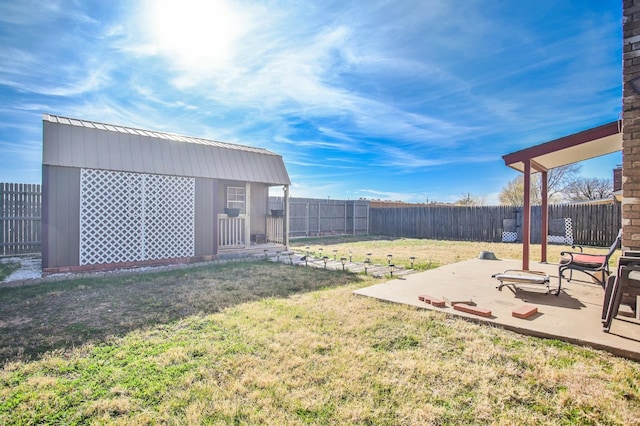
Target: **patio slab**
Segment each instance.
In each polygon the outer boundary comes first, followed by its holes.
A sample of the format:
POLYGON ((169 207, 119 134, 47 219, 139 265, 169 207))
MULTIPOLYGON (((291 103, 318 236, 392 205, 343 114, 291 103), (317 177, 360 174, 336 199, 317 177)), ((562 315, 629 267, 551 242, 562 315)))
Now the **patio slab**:
MULTIPOLYGON (((379 284, 357 290, 353 293, 388 301, 438 311, 484 323, 496 325, 520 333, 540 337, 557 339, 608 351, 616 355, 640 361, 640 322, 627 307, 621 306, 619 315, 613 321, 609 334, 602 330, 601 314, 604 291, 599 285, 586 281, 589 277, 578 272, 574 273, 574 279, 568 284, 564 279, 560 295, 547 294, 544 285, 519 285, 515 290, 505 286, 500 292, 496 287, 499 283, 492 275, 510 269, 521 269, 521 260, 494 260, 472 259, 431 270, 407 275, 379 284), (450 303, 469 302, 483 312, 492 311, 488 317, 453 309, 450 303), (447 301, 447 306, 439 308, 418 299, 424 294, 447 301), (536 312, 524 318, 513 316, 513 311, 526 312, 528 308, 538 308, 536 312)), ((532 263, 529 268, 547 273, 550 277, 552 294, 558 283, 558 264, 532 263)))

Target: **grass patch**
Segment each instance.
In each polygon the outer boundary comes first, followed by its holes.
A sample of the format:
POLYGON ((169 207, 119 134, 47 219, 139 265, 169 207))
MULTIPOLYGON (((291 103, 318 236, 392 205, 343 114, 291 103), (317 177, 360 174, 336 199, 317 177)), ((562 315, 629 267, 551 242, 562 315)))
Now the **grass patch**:
MULTIPOLYGON (((375 264, 388 264, 387 255, 392 254, 392 263, 408 269, 411 265, 411 257, 415 257, 413 268, 420 271, 436 268, 445 265, 477 257, 483 251, 492 251, 499 259, 522 259, 522 245, 518 243, 502 243, 468 242, 433 240, 368 236, 363 238, 351 236, 331 236, 317 239, 295 239, 291 241, 291 246, 294 251, 303 254, 308 252, 314 256, 319 257, 321 247, 323 255, 332 257, 336 249, 337 258, 347 257, 351 251, 353 261, 362 262, 369 256, 375 264)), ((547 257, 550 262, 559 260, 561 251, 572 250, 566 245, 548 245, 547 257)), ((541 245, 530 245, 530 259, 540 259, 541 245)), ((586 247, 584 252, 599 254, 606 254, 609 248, 586 247)), ((610 264, 615 267, 619 254, 619 250, 612 258, 610 264)))
POLYGON ((90 341, 105 341, 114 336, 120 336, 134 330, 172 322, 193 315, 206 315, 240 303, 275 297, 286 297, 292 294, 347 284, 362 279, 347 273, 334 273, 265 262, 244 262, 213 265, 204 267, 106 278, 87 278, 48 283, 44 285, 13 288, 0 288, 0 299, 2 303, 2 315, 0 319, 0 361, 15 359, 31 360, 47 351, 78 346, 90 341))
POLYGON ((1 282, 15 271, 19 269, 20 267, 20 263, 18 262, 3 262, 1 263, 0 264, 0 282, 1 282))
POLYGON ((637 424, 640 407, 640 365, 602 352, 555 341, 532 338, 423 310, 353 295, 354 289, 376 282, 370 276, 262 262, 239 262, 127 277, 74 280, 31 287, 3 289, 0 295, 4 365, 0 373, 0 424, 472 424, 637 424), (11 348, 22 337, 23 352, 11 348))

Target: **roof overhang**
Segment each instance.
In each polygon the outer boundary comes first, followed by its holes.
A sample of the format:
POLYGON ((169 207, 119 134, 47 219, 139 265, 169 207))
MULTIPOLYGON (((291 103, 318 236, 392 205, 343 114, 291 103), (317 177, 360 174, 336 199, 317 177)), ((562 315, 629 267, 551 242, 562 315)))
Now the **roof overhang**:
POLYGON ((577 133, 502 156, 506 165, 520 172, 524 172, 526 162, 530 161, 532 173, 546 171, 558 167, 613 153, 622 150, 622 121, 616 121, 577 133))

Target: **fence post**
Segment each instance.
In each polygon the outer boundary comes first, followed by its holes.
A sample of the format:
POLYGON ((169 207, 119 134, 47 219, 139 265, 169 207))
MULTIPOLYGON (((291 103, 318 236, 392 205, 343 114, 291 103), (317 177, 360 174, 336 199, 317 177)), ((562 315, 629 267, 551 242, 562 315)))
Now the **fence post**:
POLYGON ((366 228, 367 234, 368 235, 369 235, 370 229, 370 204, 367 204, 366 213, 367 218, 366 222, 367 230, 366 228))
POLYGON ((346 236, 347 232, 347 202, 345 201, 343 205, 344 207, 344 233, 346 236))
POLYGON ((356 204, 355 200, 352 204, 352 215, 351 213, 352 219, 352 235, 356 236, 356 204))
POLYGON ((306 225, 305 234, 308 238, 310 234, 310 207, 309 203, 306 203, 305 206, 305 215, 306 225))

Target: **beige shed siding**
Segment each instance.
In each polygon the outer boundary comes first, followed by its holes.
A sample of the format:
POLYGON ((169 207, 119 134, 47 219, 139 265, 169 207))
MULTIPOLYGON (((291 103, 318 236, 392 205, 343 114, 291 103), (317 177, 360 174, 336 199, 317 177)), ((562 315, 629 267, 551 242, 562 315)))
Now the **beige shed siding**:
MULTIPOLYGON (((113 170, 115 164, 116 171, 133 171, 133 161, 130 154, 130 144, 126 141, 122 140, 127 136, 120 133, 109 133, 109 142, 114 148, 114 150, 110 152, 112 154, 110 158, 111 165, 113 170)), ((96 147, 89 145, 83 148, 88 151, 95 151, 96 147)), ((95 168, 92 163, 88 163, 83 167, 90 168, 95 168)), ((80 131, 84 133, 88 132, 84 130, 80 131)), ((59 142, 64 143, 64 140, 59 142)))
POLYGON ((218 156, 215 149, 209 150, 209 156, 215 158, 216 165, 223 173, 226 179, 233 179, 235 175, 234 171, 235 166, 231 152, 228 156, 226 156, 224 160, 218 156))
POLYGON ((97 149, 92 153, 85 152, 85 156, 93 155, 95 158, 96 163, 99 159, 99 155, 100 151, 99 148, 96 143, 97 139, 97 134, 94 132, 87 136, 92 139, 93 139, 92 143, 95 144, 98 149, 97 149))
POLYGON ((250 224, 251 234, 266 234, 266 219, 268 204, 268 186, 261 184, 251 184, 250 195, 251 195, 250 216, 251 220, 250 224))
MULTIPOLYGON (((53 153, 54 155, 54 161, 51 163, 44 163, 47 164, 58 165, 60 162, 60 158, 72 158, 72 151, 73 147, 72 142, 71 127, 63 126, 54 126, 55 132, 55 137, 62 140, 68 140, 69 142, 63 146, 59 147, 58 151, 53 153)), ((45 148, 43 145, 43 151, 45 148)))
POLYGON ((85 136, 71 130, 71 136, 72 144, 71 149, 72 163, 71 165, 75 167, 82 167, 83 164, 86 163, 86 151, 82 147, 85 143, 85 136))
POLYGON ((214 208, 214 201, 217 187, 217 183, 213 179, 195 178, 195 207, 194 211, 195 217, 195 229, 194 248, 195 256, 205 256, 214 254, 216 237, 216 216, 213 212, 214 208))
POLYGON ((190 169, 193 176, 201 176, 202 174, 200 167, 197 150, 195 148, 195 144, 189 144, 184 148, 187 152, 185 157, 188 159, 193 159, 193 161, 187 161, 187 165, 190 169))
POLYGON ((42 264, 43 268, 47 268, 79 264, 79 260, 80 182, 80 169, 75 168, 48 166, 44 165, 43 170, 43 184, 48 190, 43 192, 43 224, 48 224, 43 228, 42 239, 43 252, 42 264), (64 200, 64 202, 55 202, 55 200, 64 200))
POLYGON ((131 165, 131 170, 137 172, 141 172, 144 168, 144 164, 141 146, 143 140, 131 135, 123 135, 126 137, 124 139, 130 153, 131 165))
POLYGON ((149 158, 151 161, 151 163, 143 163, 146 170, 154 170, 151 173, 157 172, 159 170, 164 170, 164 161, 162 153, 162 150, 158 149, 154 149, 153 143, 156 142, 151 139, 147 139, 152 154, 149 158))
POLYGON ((272 179, 272 177, 268 175, 268 171, 264 169, 262 162, 257 158, 253 156, 250 160, 250 167, 254 172, 255 173, 260 176, 268 176, 268 178, 272 179))
POLYGON ((107 132, 102 130, 98 130, 94 133, 95 139, 96 151, 95 149, 96 156, 95 160, 98 165, 98 169, 110 169, 110 163, 109 159, 110 155, 109 152, 109 148, 110 148, 108 143, 100 143, 101 139, 107 136, 102 136, 107 132))
POLYGON ((262 149, 158 132, 148 131, 66 118, 45 114, 43 118, 44 139, 43 150, 43 164, 54 166, 88 168, 145 173, 257 182, 273 185, 289 185, 290 181, 281 156, 262 149))

